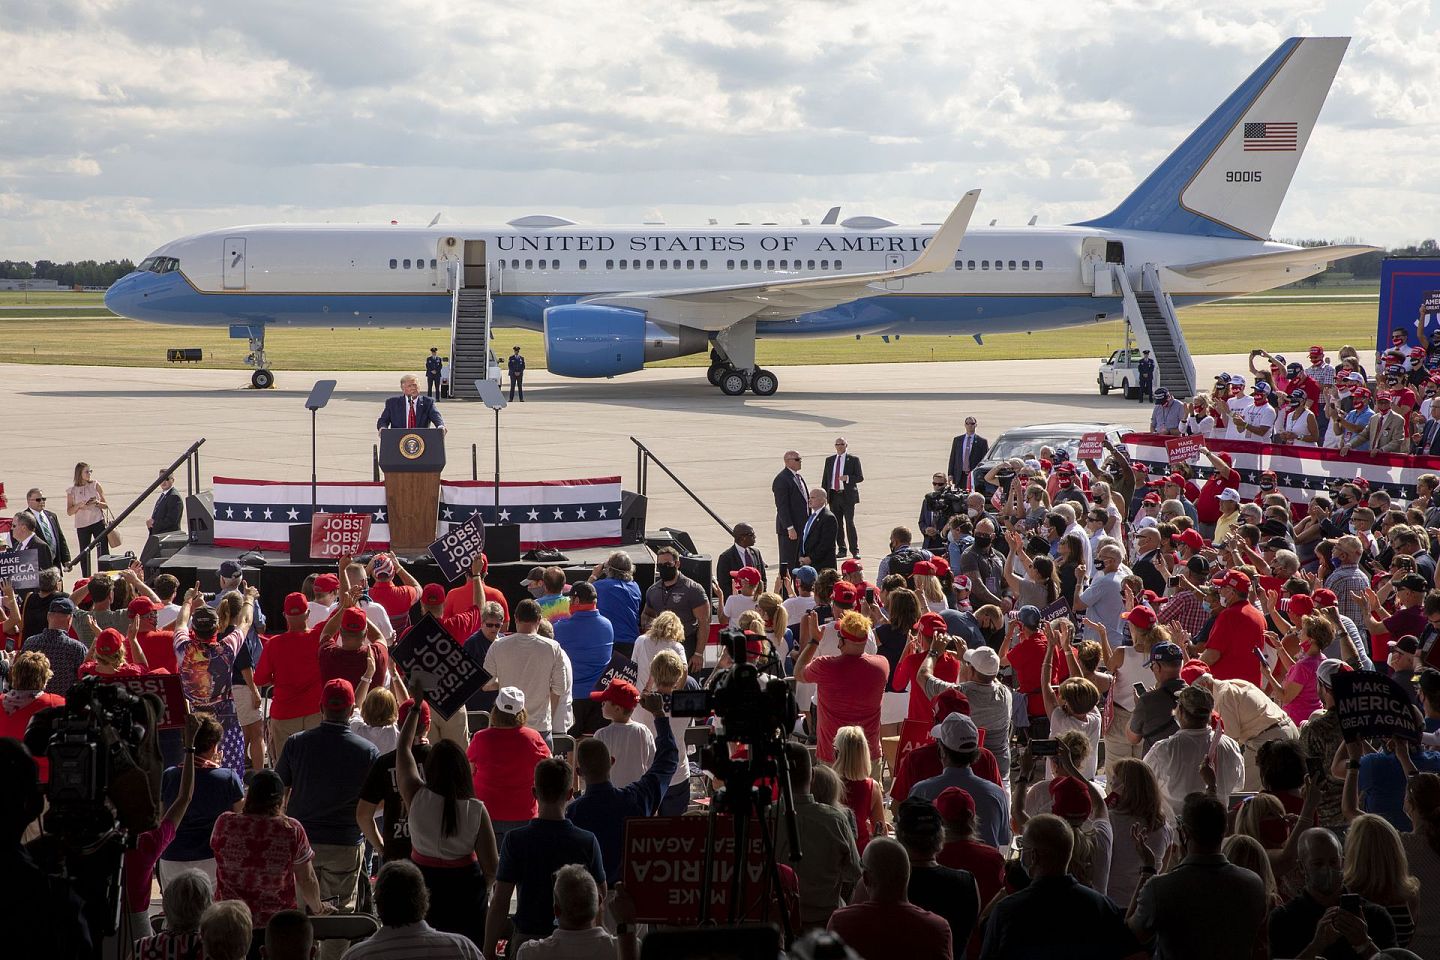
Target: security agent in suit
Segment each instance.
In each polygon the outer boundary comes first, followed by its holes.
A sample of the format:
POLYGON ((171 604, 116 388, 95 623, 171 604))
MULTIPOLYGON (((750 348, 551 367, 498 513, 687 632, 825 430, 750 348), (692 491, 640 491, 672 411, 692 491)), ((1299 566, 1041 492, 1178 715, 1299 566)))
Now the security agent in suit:
POLYGON ((56 514, 45 507, 47 499, 41 488, 31 488, 27 493, 27 502, 26 511, 34 517, 37 536, 49 546, 56 566, 69 563, 72 558, 69 546, 56 514))
POLYGON ((407 373, 400 381, 402 395, 387 399, 381 416, 377 421, 377 430, 389 428, 438 428, 443 431, 447 428, 432 398, 419 396, 417 378, 407 373))
POLYGON ((509 397, 510 402, 515 402, 517 390, 519 394, 519 402, 524 402, 523 389, 523 379, 526 366, 526 362, 519 346, 514 346, 512 355, 508 360, 507 366, 510 384, 509 397))
POLYGON ((145 522, 152 536, 180 530, 183 511, 183 500, 174 489, 173 475, 162 473, 160 488, 161 492, 152 509, 152 516, 145 522))
POLYGON ((838 521, 827 505, 827 494, 822 488, 815 488, 809 491, 808 504, 810 511, 801 530, 800 564, 812 566, 817 570, 832 569, 837 566, 837 556, 836 537, 838 533, 838 521))
POLYGON ((724 598, 728 598, 733 591, 731 576, 734 571, 748 566, 757 569, 760 573, 762 586, 766 581, 766 565, 760 552, 756 547, 756 533, 749 523, 738 523, 733 529, 734 544, 719 555, 716 562, 716 576, 724 598))
POLYGON ((826 458, 822 486, 828 496, 828 505, 837 519, 836 552, 840 555, 847 547, 852 557, 859 558, 857 534, 854 521, 855 507, 859 500, 859 485, 864 479, 860 458, 849 454, 846 440, 841 436, 835 440, 835 454, 826 458))
POLYGON ((37 535, 34 517, 26 511, 15 515, 12 520, 11 537, 11 550, 16 551, 37 550, 37 568, 43 570, 54 566, 54 558, 49 546, 37 535))
POLYGON ((800 472, 802 457, 794 450, 784 453, 784 466, 771 483, 776 509, 776 520, 775 527, 778 538, 780 563, 793 569, 798 563, 801 533, 808 515, 808 487, 800 472))
POLYGON ((966 417, 964 424, 965 433, 953 439, 948 464, 947 474, 954 485, 961 490, 971 490, 971 471, 984 460, 988 452, 988 440, 976 434, 977 420, 973 417, 966 417))
POLYGON ((443 366, 443 359, 439 356, 437 347, 432 347, 430 353, 425 362, 425 370, 427 382, 427 396, 438 402, 441 398, 441 382, 443 366))
POLYGON ((1440 456, 1440 402, 1430 404, 1428 417, 1416 430, 1412 435, 1414 454, 1425 456, 1440 456))
POLYGON ((1142 357, 1137 366, 1137 370, 1139 381, 1139 403, 1153 402, 1155 362, 1148 349, 1142 351, 1142 357))

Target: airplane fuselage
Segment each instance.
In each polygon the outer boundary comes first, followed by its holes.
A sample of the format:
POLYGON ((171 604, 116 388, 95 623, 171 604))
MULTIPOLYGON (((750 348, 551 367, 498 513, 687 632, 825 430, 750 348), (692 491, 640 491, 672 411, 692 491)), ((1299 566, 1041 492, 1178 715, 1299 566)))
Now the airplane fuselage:
MULTIPOLYGON (((454 269, 469 241, 485 241, 494 324, 539 330, 546 308, 636 290, 658 291, 887 270, 913 261, 928 243, 934 228, 814 226, 600 227, 576 225, 540 227, 257 225, 199 234, 164 244, 107 294, 107 306, 120 315, 157 323, 323 326, 449 326, 454 269)), ((792 318, 759 320, 756 333, 763 337, 818 337, 855 334, 973 335, 1068 326, 1122 313, 1119 291, 1096 289, 1095 268, 1120 255, 1137 275, 1141 264, 1167 265, 1296 249, 1274 242, 1075 227, 971 228, 948 270, 872 286, 874 295, 792 318)), ((1235 296, 1293 282, 1309 273, 1281 267, 1269 273, 1249 273, 1238 282, 1209 285, 1162 272, 1165 288, 1178 306, 1235 296)))

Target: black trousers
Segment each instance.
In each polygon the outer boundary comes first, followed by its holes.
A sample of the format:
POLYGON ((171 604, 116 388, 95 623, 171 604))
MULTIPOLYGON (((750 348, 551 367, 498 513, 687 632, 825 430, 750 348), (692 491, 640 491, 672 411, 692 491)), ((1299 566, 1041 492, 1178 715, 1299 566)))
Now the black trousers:
POLYGON ((838 554, 844 555, 848 543, 849 554, 858 554, 857 532, 855 526, 855 504, 852 498, 843 493, 833 491, 828 494, 828 505, 837 519, 836 545, 838 554))
POLYGON ((1140 402, 1153 402, 1153 390, 1154 388, 1153 377, 1148 378, 1142 377, 1139 383, 1139 398, 1140 402))
POLYGON ((486 901, 487 881, 476 862, 463 867, 443 867, 419 866, 429 894, 429 908, 425 919, 435 929, 464 936, 478 947, 483 946, 486 915, 486 901))
POLYGON ((516 398, 517 390, 518 390, 520 402, 524 402, 523 389, 523 374, 517 375, 511 375, 510 380, 509 400, 513 402, 516 398))
POLYGON ((798 560, 800 544, 799 531, 795 540, 790 540, 786 531, 781 531, 777 534, 778 540, 778 554, 779 562, 786 564, 791 569, 798 565, 798 560))
MULTIPOLYGON (((80 551, 84 551, 86 547, 96 540, 105 527, 106 523, 102 521, 85 527, 77 527, 77 535, 80 551)), ((80 563, 83 576, 87 577, 91 576, 94 553, 84 553, 80 563)), ((108 553, 108 544, 103 544, 97 549, 101 555, 108 553)))
POLYGON ((427 374, 427 395, 437 401, 441 399, 441 379, 439 375, 427 374))

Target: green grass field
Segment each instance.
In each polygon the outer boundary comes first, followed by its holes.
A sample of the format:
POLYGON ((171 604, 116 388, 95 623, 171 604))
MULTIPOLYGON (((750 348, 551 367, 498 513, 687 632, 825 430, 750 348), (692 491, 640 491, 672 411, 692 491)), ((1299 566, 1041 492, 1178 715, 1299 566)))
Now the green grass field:
MULTIPOLYGON (((153 325, 115 317, 105 310, 100 293, 30 293, 0 292, 0 360, 24 363, 163 367, 166 348, 202 347, 206 369, 241 369, 246 351, 244 341, 231 341, 222 328, 153 325)), ((1347 286, 1273 292, 1305 299, 1288 303, 1236 301, 1184 309, 1180 317, 1192 355, 1244 353, 1255 347, 1289 353, 1319 342, 1332 351, 1349 342, 1363 352, 1374 336, 1377 306, 1373 301, 1335 300, 1326 294, 1372 294, 1376 288, 1347 286)), ((982 347, 968 337, 903 337, 886 344, 877 337, 759 342, 758 360, 763 365, 1067 358, 1099 357, 1122 345, 1123 323, 1116 321, 1063 330, 989 336, 982 347)), ((276 370, 393 370, 417 365, 432 344, 446 348, 443 330, 422 328, 276 328, 267 335, 267 349, 276 370)), ((498 335, 505 354, 511 345, 521 345, 532 366, 544 366, 540 334, 502 329, 498 335)), ((704 354, 655 364, 659 366, 705 366, 708 361, 704 354)))

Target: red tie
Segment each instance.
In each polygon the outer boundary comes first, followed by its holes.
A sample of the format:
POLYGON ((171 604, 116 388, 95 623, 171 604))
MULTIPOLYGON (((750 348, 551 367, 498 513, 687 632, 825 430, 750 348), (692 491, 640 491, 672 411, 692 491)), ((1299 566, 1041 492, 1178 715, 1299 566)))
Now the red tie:
POLYGON ((407 427, 412 428, 416 427, 415 407, 415 403, 414 399, 408 399, 407 404, 408 408, 407 427))

